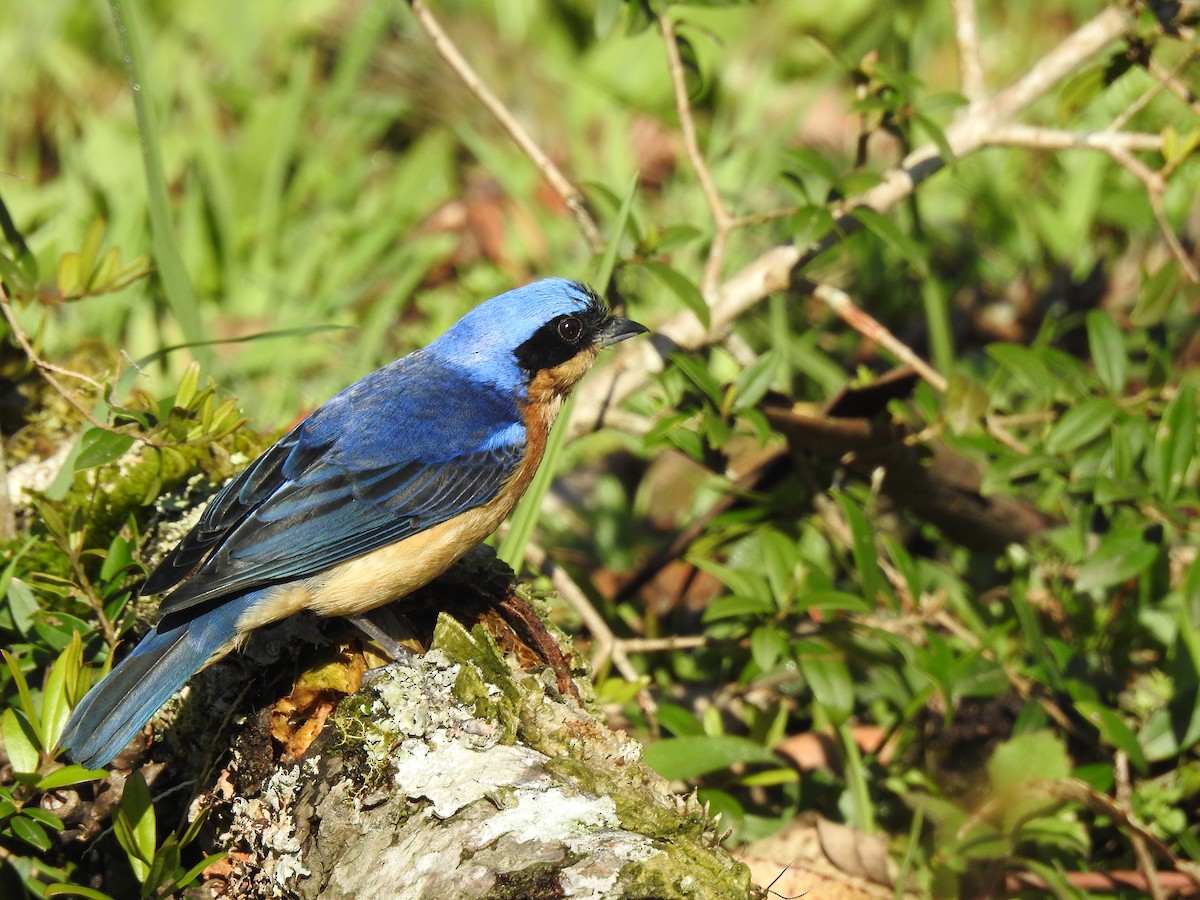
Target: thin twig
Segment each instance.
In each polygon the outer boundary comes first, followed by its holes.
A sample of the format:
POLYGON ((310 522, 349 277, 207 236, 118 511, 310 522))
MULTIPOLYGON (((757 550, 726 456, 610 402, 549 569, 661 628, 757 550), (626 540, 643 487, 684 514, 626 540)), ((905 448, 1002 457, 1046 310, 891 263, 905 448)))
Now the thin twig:
MULTIPOLYGON (((0 282, 0 307, 12 330, 15 338, 31 363, 41 372, 59 375, 81 381, 100 392, 104 386, 88 375, 64 368, 50 362, 37 354, 27 336, 16 320, 4 285, 0 282)), ((48 382, 55 386, 54 379, 48 377, 48 382)))
POLYGON ((983 102, 987 97, 987 91, 979 37, 977 12, 974 0, 949 0, 953 16, 960 68, 960 80, 963 94, 972 104, 983 102))
POLYGON ((674 23, 669 14, 664 12, 658 19, 673 87, 676 108, 686 152, 700 185, 714 223, 714 235, 700 284, 701 294, 709 298, 715 289, 724 265, 728 240, 735 221, 724 205, 699 145, 687 90, 685 73, 678 47, 674 23))
POLYGON ((626 653, 644 653, 667 652, 682 650, 700 649, 708 646, 711 642, 707 636, 701 635, 655 638, 620 638, 616 640, 626 653))
POLYGON ((1161 153, 1163 149, 1162 135, 1156 134, 1110 130, 1081 132, 1015 123, 1001 123, 989 131, 986 141, 989 146, 1004 146, 1054 150, 1087 149, 1110 153, 1114 148, 1118 150, 1161 153))
MULTIPOLYGON (((1155 860, 1140 833, 1132 829, 1128 834, 1138 865, 1138 869, 1144 877, 1151 896, 1156 900, 1164 900, 1165 894, 1159 882, 1155 860)), ((1117 750, 1114 756, 1114 777, 1116 801, 1126 810, 1132 809, 1132 788, 1130 776, 1128 754, 1122 750, 1117 750)))
POLYGON ((10 326, 14 338, 32 365, 36 368, 48 385, 81 415, 90 424, 97 428, 114 433, 129 434, 136 439, 148 444, 155 445, 159 443, 153 439, 135 432, 116 428, 101 421, 64 385, 55 376, 56 374, 77 379, 99 390, 103 390, 103 386, 88 376, 59 367, 43 359, 33 347, 27 336, 19 324, 11 307, 9 298, 2 284, 0 284, 0 310, 10 326))
POLYGON ((828 284, 820 284, 804 281, 800 286, 809 288, 812 296, 820 300, 859 333, 888 351, 900 361, 909 365, 939 393, 944 393, 948 387, 946 379, 873 317, 863 311, 845 291, 828 284))
POLYGON ((86 603, 98 620, 106 642, 110 648, 115 648, 118 638, 116 629, 106 613, 102 599, 97 595, 85 569, 81 561, 74 552, 69 552, 70 560, 76 579, 76 583, 82 588, 86 598, 86 603))
POLYGON ((571 211, 582 234, 593 253, 599 253, 604 245, 598 226, 588 210, 582 193, 540 147, 520 122, 487 85, 461 53, 437 20, 421 0, 409 0, 410 9, 429 37, 435 49, 468 89, 488 110, 508 135, 531 160, 549 184, 571 211))
MULTIPOLYGON (((939 146, 932 141, 909 154, 900 165, 888 171, 878 185, 842 203, 835 210, 836 224, 830 233, 804 248, 786 244, 770 248, 706 296, 711 308, 711 327, 705 330, 690 312, 677 314, 658 327, 653 341, 629 342, 615 354, 611 364, 586 382, 578 393, 571 426, 573 436, 598 428, 605 410, 645 387, 650 378, 664 367, 666 356, 674 351, 698 349, 720 339, 733 322, 767 296, 790 288, 797 273, 862 225, 851 213, 860 206, 883 213, 913 193, 917 186, 945 166, 939 146)), ((988 134, 1050 91, 1057 84, 1132 30, 1137 22, 1123 6, 1109 6, 1054 47, 1022 77, 988 101, 968 108, 942 134, 955 157, 960 158, 987 146, 988 134)))
POLYGON ((1125 148, 1118 146, 1111 146, 1104 148, 1107 155, 1141 181, 1146 191, 1151 210, 1161 233, 1171 252, 1190 281, 1200 284, 1200 272, 1179 239, 1167 218, 1163 206, 1163 197, 1166 191, 1166 183, 1161 173, 1152 170, 1125 148))
MULTIPOLYGON (((1156 79, 1154 84, 1138 97, 1107 126, 1105 130, 1118 131, 1124 129, 1126 124, 1164 90, 1176 91, 1176 86, 1184 88, 1183 101, 1188 103, 1188 90, 1175 76, 1184 71, 1194 57, 1194 53, 1189 55, 1172 71, 1168 71, 1155 61, 1150 60, 1147 70, 1156 79)), ((1200 115, 1200 109, 1193 109, 1200 115)))
POLYGON ((800 211, 800 206, 789 206, 771 210, 739 216, 732 220, 732 228, 738 229, 796 215, 800 211))
MULTIPOLYGON (((610 660, 621 676, 630 682, 638 682, 642 677, 633 667, 623 646, 607 623, 591 603, 586 594, 567 573, 553 562, 543 548, 531 542, 526 546, 525 557, 526 563, 549 577, 556 591, 580 617, 584 625, 591 633, 596 644, 596 649, 590 662, 593 672, 598 671, 610 660)), ((644 687, 638 694, 638 702, 650 722, 657 722, 657 705, 644 687)))
POLYGON ((1186 56, 1173 70, 1168 70, 1160 63, 1151 59, 1148 66, 1149 73, 1156 79, 1169 91, 1184 103, 1189 106, 1195 115, 1200 116, 1200 99, 1179 76, 1195 60, 1196 50, 1186 56))

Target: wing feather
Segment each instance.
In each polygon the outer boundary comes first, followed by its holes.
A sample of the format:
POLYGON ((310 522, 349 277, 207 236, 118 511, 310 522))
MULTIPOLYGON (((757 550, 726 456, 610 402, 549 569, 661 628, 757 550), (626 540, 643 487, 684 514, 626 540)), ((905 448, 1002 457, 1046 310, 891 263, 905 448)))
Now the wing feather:
POLYGON ((160 605, 161 616, 173 615, 272 584, 299 580, 437 525, 494 498, 525 457, 525 432, 514 400, 473 384, 454 384, 452 374, 443 373, 428 383, 436 385, 436 398, 427 388, 425 404, 403 387, 413 374, 394 364, 344 391, 281 439, 215 496, 197 524, 146 581, 145 593, 174 589, 160 605), (436 408, 435 425, 423 429, 423 418, 401 430, 395 423, 436 408), (382 409, 390 399, 389 418, 379 419, 382 409))

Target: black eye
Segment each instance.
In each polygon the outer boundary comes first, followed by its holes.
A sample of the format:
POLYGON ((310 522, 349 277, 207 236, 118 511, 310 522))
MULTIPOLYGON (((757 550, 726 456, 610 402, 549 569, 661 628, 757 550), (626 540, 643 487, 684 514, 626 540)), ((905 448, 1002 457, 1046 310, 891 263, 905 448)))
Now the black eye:
POLYGON ((583 327, 580 321, 574 317, 568 316, 559 321, 557 328, 558 334, 565 342, 572 344, 578 342, 583 332, 583 327))

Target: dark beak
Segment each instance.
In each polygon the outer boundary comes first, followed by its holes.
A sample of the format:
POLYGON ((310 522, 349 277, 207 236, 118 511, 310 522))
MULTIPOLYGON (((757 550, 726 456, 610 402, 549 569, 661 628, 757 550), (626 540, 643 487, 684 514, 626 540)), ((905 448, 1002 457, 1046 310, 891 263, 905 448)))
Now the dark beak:
POLYGON ((599 347, 607 347, 643 333, 648 333, 649 329, 638 323, 621 317, 613 316, 599 329, 596 340, 599 347))

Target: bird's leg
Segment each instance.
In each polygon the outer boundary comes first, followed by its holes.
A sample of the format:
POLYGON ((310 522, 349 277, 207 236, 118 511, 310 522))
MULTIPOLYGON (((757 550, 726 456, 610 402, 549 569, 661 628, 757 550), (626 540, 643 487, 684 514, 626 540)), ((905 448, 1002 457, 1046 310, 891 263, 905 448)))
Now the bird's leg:
POLYGON ((372 617, 379 610, 373 610, 367 613, 346 617, 348 621, 361 631, 368 639, 372 640, 395 662, 399 663, 409 661, 413 654, 403 646, 377 622, 372 617))

